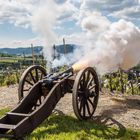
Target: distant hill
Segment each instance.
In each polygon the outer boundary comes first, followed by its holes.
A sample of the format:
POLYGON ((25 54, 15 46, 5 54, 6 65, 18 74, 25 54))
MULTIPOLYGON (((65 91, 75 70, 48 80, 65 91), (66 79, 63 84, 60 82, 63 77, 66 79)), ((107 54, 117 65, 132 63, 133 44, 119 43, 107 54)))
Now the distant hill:
POLYGON ((71 44, 66 44, 65 46, 63 45, 56 45, 56 47, 55 48, 58 53, 62 54, 69 53, 73 52, 76 47, 75 45, 71 44))
MULTIPOLYGON (((31 47, 26 47, 28 48, 0 48, 0 53, 8 54, 13 55, 21 55, 26 54, 27 55, 31 55, 32 53, 31 47)), ((35 46, 34 49, 35 54, 41 54, 43 47, 41 46, 35 46)))
MULTIPOLYGON (((23 55, 23 54, 27 55, 31 55, 32 53, 31 47, 27 47, 25 48, 0 48, 0 53, 8 54, 13 55, 23 55)), ((56 45, 55 48, 56 51, 61 54, 73 52, 73 51, 76 46, 71 44, 66 44, 64 48, 64 45, 56 45)), ((34 53, 37 54, 41 54, 43 50, 43 46, 34 46, 34 53)))

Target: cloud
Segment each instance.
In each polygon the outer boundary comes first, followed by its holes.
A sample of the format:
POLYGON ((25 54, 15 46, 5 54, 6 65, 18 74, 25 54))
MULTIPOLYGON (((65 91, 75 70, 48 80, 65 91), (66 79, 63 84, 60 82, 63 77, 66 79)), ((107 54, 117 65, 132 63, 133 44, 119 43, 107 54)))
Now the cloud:
POLYGON ((8 22, 16 26, 20 26, 25 28, 32 27, 33 31, 36 31, 43 36, 41 38, 45 38, 47 43, 50 42, 57 43, 58 39, 59 41, 64 35, 68 41, 72 42, 73 38, 73 43, 76 42, 80 44, 84 44, 86 45, 88 41, 93 43, 97 39, 98 35, 108 29, 112 21, 109 21, 110 17, 117 18, 123 18, 129 20, 139 20, 140 16, 139 12, 140 8, 139 7, 140 1, 138 0, 100 0, 43 0, 6 0, 0 0, 0 10, 1 8, 0 17, 0 24, 8 22), (63 30, 65 30, 66 35, 63 34, 63 30), (74 27, 68 25, 72 23, 74 27), (57 32, 59 28, 59 33, 57 32), (78 27, 78 29, 75 28, 78 27), (83 40, 86 39, 86 41, 83 40), (95 36, 93 37, 90 36, 95 36))
POLYGON ((38 46, 42 45, 43 47, 44 43, 44 39, 39 37, 34 37, 36 38, 32 38, 24 40, 8 40, 10 39, 6 40, 7 39, 3 40, 0 40, 0 48, 7 48, 12 47, 10 48, 24 47, 30 47, 32 43, 34 46, 38 46))
MULTIPOLYGON (((37 10, 42 3, 43 8, 42 6, 42 10, 45 6, 47 7, 46 2, 47 4, 47 0, 39 0, 41 1, 35 0, 10 0, 0 0, 0 10, 1 8, 0 16, 0 23, 8 22, 13 24, 17 26, 27 27, 31 25, 30 19, 34 13, 37 13, 37 10)), ((64 20, 71 18, 71 17, 73 13, 77 8, 68 0, 53 0, 49 2, 53 3, 52 2, 57 4, 58 6, 59 4, 59 9, 61 13, 61 16, 59 17, 59 21, 64 20)), ((55 4, 54 4, 50 6, 53 6, 49 8, 51 12, 56 7, 54 6, 55 4)), ((48 11, 47 9, 45 10, 48 11)), ((58 14, 57 12, 56 14, 58 14)))
POLYGON ((61 4, 62 4, 68 0, 55 0, 56 3, 61 4))
MULTIPOLYGON (((78 1, 72 0, 54 0, 54 2, 59 6, 61 13, 61 14, 58 20, 57 19, 57 24, 63 25, 61 24, 66 20, 68 21, 77 20, 77 18, 80 18, 83 13, 92 12, 99 12, 106 16, 110 16, 120 18, 124 18, 130 20, 139 20, 140 10, 140 1, 138 0, 132 0, 134 1, 126 0, 113 0, 115 1, 109 0, 76 0, 78 1)), ((39 0, 41 1, 35 0, 4 0, 0 0, 0 7, 1 11, 0 16, 0 23, 8 22, 13 24, 16 26, 29 27, 31 24, 30 19, 40 4, 40 3, 44 3, 44 7, 45 6, 46 0, 39 0)), ((51 10, 54 9, 53 6, 51 10)))
POLYGON ((94 0, 84 0, 82 4, 81 3, 81 8, 82 10, 95 11, 99 11, 105 15, 108 16, 112 15, 111 16, 119 18, 123 18, 131 20, 140 20, 137 18, 139 13, 140 16, 139 6, 140 8, 140 1, 138 0, 132 0, 134 1, 126 0, 118 0, 114 1, 110 0, 100 0, 102 1, 94 0))
POLYGON ((73 13, 74 15, 77 11, 78 13, 78 8, 73 5, 70 1, 66 1, 60 6, 59 7, 60 15, 58 16, 60 16, 58 20, 62 21, 61 22, 65 20, 73 20, 73 13))
POLYGON ((45 53, 48 59, 50 60, 51 58, 52 47, 51 46, 55 43, 57 44, 59 36, 59 34, 55 32, 55 29, 62 29, 58 27, 63 23, 61 22, 65 22, 65 20, 72 20, 71 17, 73 13, 76 9, 69 1, 59 1, 59 4, 57 3, 53 0, 44 0, 46 1, 41 1, 37 8, 36 9, 35 13, 34 11, 31 17, 31 21, 33 29, 43 36, 44 37, 46 42, 45 45, 45 53), (58 28, 55 28, 56 27, 58 28))
POLYGON ((15 24, 17 26, 28 27, 30 23, 29 20, 30 22, 29 18, 30 20, 30 13, 33 6, 32 7, 30 3, 24 3, 23 1, 23 4, 20 0, 20 2, 15 0, 11 1, 7 0, 3 1, 4 0, 0 0, 0 7, 1 11, 0 16, 0 22, 1 24, 5 22, 7 22, 15 24))
POLYGON ((130 8, 125 8, 122 10, 115 12, 114 12, 111 14, 109 15, 112 16, 124 19, 131 20, 140 20, 140 5, 137 6, 129 7, 130 8))
MULTIPOLYGON (((74 16, 75 12, 78 12, 78 10, 69 0, 65 1, 60 1, 56 3, 56 1, 52 0, 45 0, 47 1, 42 1, 38 6, 38 7, 35 12, 34 11, 31 17, 31 21, 33 29, 46 38, 46 42, 47 46, 51 46, 55 43, 57 44, 59 40, 58 37, 63 35, 56 32, 56 30, 64 30, 64 27, 63 27, 66 23, 64 22, 67 22, 67 24, 72 24, 73 20, 73 14, 74 16)), ((70 28, 66 29, 65 30, 69 31, 70 28)), ((61 39, 62 41, 62 38, 61 39)))
POLYGON ((84 32, 79 32, 81 33, 74 33, 70 35, 64 35, 63 38, 65 38, 67 43, 72 44, 82 45, 86 45, 87 43, 85 42, 89 42, 87 40, 89 39, 85 34, 84 32))

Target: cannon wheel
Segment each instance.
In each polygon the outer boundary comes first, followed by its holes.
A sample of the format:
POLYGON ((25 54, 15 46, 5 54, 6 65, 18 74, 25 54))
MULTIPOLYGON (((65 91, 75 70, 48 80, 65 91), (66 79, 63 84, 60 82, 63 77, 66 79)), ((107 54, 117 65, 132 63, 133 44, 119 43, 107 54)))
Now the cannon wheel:
POLYGON ((33 65, 29 67, 23 72, 23 73, 19 82, 18 94, 19 100, 19 101, 23 99, 28 93, 29 91, 33 86, 33 85, 43 78, 46 74, 46 70, 41 66, 37 65, 33 65))
POLYGON ((81 120, 85 120, 90 119, 93 115, 97 106, 99 95, 99 82, 98 77, 95 71, 92 67, 87 67, 79 72, 76 77, 73 88, 73 98, 72 96, 73 108, 74 112, 77 118, 81 120))

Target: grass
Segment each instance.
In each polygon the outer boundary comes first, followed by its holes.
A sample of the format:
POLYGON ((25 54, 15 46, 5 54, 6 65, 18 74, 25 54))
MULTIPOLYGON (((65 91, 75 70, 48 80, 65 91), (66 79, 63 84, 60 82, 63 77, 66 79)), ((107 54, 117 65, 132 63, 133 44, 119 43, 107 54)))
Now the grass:
POLYGON ((31 135, 26 137, 27 140, 69 140, 110 140, 114 139, 127 140, 133 139, 137 140, 140 139, 140 132, 138 132, 131 130, 127 130, 123 127, 121 128, 120 126, 119 128, 107 126, 100 124, 100 125, 92 121, 80 121, 75 118, 70 116, 58 115, 51 115, 48 120, 47 120, 35 130, 33 132, 31 135))
POLYGON ((0 117, 1 117, 7 112, 11 109, 7 108, 3 108, 5 109, 0 109, 0 117))
MULTIPOLYGON (((29 135, 25 137, 25 140, 140 140, 140 131, 130 130, 132 129, 127 129, 120 124, 116 121, 111 120, 118 127, 116 127, 109 125, 98 124, 94 121, 80 121, 75 118, 71 116, 61 115, 57 115, 53 114, 47 119, 38 127, 29 135)), ((4 109, 0 110, 0 116, 1 116, 6 112, 10 110, 6 108, 7 109, 4 109)), ((7 139, 2 139, 5 140, 7 139)))
POLYGON ((4 60, 0 60, 0 63, 13 63, 18 62, 17 59, 2 59, 4 60))

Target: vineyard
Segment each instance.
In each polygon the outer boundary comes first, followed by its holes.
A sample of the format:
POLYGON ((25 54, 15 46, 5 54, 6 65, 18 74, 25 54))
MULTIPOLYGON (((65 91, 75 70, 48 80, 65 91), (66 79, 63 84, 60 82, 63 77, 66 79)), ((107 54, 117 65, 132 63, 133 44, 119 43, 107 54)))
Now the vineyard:
POLYGON ((134 94, 140 94, 140 71, 138 70, 130 70, 128 71, 118 70, 118 72, 114 73, 112 73, 105 75, 101 78, 101 86, 102 88, 106 88, 112 93, 116 92, 120 93, 120 91, 123 95, 123 93, 134 94))
POLYGON ((15 84, 18 84, 19 82, 20 77, 23 72, 28 66, 33 65, 40 65, 45 66, 46 64, 46 60, 44 60, 44 57, 40 55, 41 56, 34 56, 34 58, 30 57, 32 56, 25 57, 11 56, 7 55, 9 56, 0 57, 0 86, 4 86, 8 85, 7 86, 15 84))
MULTIPOLYGON (((140 94, 140 71, 138 70, 130 70, 128 71, 118 70, 118 72, 112 73, 107 74, 101 77, 100 78, 101 92, 103 89, 107 89, 110 93, 120 93, 125 94, 123 93, 134 94, 140 94)), ((23 65, 22 69, 18 69, 12 70, 14 69, 10 68, 0 72, 0 86, 7 86, 19 83, 20 77, 23 72, 28 66, 23 65)))

